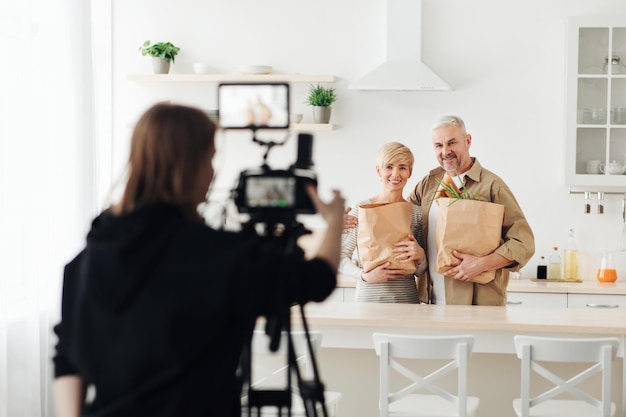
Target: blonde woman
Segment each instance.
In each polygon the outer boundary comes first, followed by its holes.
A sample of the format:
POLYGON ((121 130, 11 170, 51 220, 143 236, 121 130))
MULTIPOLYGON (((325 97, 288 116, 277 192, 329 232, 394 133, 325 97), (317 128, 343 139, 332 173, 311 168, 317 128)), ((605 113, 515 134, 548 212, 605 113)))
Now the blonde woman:
MULTIPOLYGON (((406 274, 404 270, 391 268, 389 261, 367 272, 362 269, 357 248, 358 226, 346 230, 342 238, 342 248, 339 272, 354 277, 356 281, 356 290, 355 301, 362 302, 407 303, 419 303, 416 277, 421 275, 427 270, 427 264, 425 252, 423 248, 422 229, 422 216, 421 207, 417 205, 412 205, 411 233, 403 240, 397 243, 392 251, 396 254, 396 260, 407 262, 415 262, 418 266, 415 274, 406 274)), ((353 206, 348 215, 358 217, 359 206, 365 204, 402 202, 406 201, 403 195, 404 188, 412 173, 414 157, 409 148, 399 142, 391 142, 381 146, 376 155, 376 172, 380 179, 382 187, 378 194, 353 206)))

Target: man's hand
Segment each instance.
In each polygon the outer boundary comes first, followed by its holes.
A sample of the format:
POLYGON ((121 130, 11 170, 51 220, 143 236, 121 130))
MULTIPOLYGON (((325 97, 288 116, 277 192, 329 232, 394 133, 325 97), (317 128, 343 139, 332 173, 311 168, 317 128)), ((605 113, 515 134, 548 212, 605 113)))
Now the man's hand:
POLYGON ((351 207, 346 207, 345 211, 344 212, 344 227, 343 232, 344 234, 348 233, 350 229, 355 228, 358 224, 358 218, 352 215, 347 214, 351 211, 351 207))
POLYGON ((477 257, 454 250, 452 255, 461 260, 460 264, 446 271, 443 275, 449 277, 462 281, 470 281, 483 271, 480 262, 480 257, 477 257))
POLYGON ((483 257, 479 257, 453 250, 453 255, 457 258, 461 260, 460 264, 444 272, 443 275, 462 281, 470 281, 481 273, 486 271, 495 270, 514 264, 515 262, 504 257, 496 253, 492 253, 483 257))

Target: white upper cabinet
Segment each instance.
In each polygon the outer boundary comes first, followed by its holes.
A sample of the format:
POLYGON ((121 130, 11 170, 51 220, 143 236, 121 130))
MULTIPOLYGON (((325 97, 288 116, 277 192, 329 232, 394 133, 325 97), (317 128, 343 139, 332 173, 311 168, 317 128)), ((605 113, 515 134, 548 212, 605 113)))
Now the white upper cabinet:
POLYGON ((626 187, 626 19, 577 17, 568 19, 566 130, 566 182, 571 186, 626 187))

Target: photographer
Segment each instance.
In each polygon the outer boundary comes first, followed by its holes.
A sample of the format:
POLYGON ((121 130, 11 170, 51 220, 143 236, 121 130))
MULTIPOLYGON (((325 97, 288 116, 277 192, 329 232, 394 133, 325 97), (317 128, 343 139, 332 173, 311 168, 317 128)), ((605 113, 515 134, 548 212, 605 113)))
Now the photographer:
POLYGON ((107 209, 93 221, 85 249, 65 267, 61 322, 54 328, 58 338, 55 357, 55 393, 58 417, 88 416, 240 416, 240 388, 235 374, 243 345, 249 340, 257 317, 287 311, 292 302, 304 303, 324 300, 335 289, 343 216, 344 201, 337 190, 328 205, 321 201, 313 187, 306 188, 316 208, 327 222, 328 228, 316 256, 310 260, 269 248, 257 235, 211 230, 197 212, 197 206, 204 200, 214 175, 213 166, 215 125, 199 110, 178 105, 158 104, 148 110, 138 121, 132 136, 128 178, 121 201, 107 209))

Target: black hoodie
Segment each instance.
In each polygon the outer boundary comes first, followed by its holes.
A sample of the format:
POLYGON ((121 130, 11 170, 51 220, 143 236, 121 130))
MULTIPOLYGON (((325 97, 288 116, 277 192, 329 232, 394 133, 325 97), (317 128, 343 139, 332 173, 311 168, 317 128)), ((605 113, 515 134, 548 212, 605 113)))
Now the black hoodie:
POLYGON ((118 217, 106 212, 95 219, 88 235, 86 248, 65 267, 61 322, 54 328, 59 338, 54 358, 55 376, 78 375, 95 393, 95 398, 84 406, 83 416, 240 416, 239 388, 235 375, 242 347, 249 337, 257 317, 286 311, 292 302, 321 301, 331 293, 336 283, 335 274, 327 263, 318 259, 307 261, 299 254, 289 255, 252 234, 215 231, 200 222, 186 219, 177 207, 158 203, 118 217))

